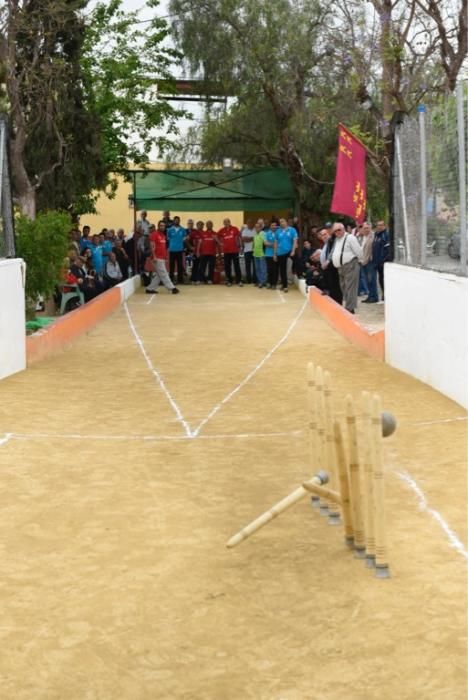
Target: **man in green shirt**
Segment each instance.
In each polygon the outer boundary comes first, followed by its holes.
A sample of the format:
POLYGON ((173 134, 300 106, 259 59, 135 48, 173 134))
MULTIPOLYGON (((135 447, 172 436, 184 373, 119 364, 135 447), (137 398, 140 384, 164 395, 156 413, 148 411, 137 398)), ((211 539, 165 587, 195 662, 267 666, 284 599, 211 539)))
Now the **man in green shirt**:
POLYGON ((257 222, 255 226, 253 240, 253 255, 257 280, 257 286, 260 288, 266 288, 267 275, 264 246, 264 234, 261 223, 257 222))

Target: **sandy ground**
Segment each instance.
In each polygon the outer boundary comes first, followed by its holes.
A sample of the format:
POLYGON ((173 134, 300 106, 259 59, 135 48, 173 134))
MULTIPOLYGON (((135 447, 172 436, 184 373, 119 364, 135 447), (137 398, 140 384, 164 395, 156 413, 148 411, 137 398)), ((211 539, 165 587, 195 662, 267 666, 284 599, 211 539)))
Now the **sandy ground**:
POLYGON ((0 520, 0 692, 2 700, 462 700, 467 697, 467 420, 463 409, 426 386, 362 354, 327 327, 295 290, 284 296, 264 289, 184 288, 178 297, 135 295, 125 307, 60 356, 2 382, 0 450, 1 485, 0 520), (344 548, 342 528, 332 528, 304 501, 235 550, 225 549, 226 539, 310 475, 306 431, 305 369, 309 359, 331 370, 337 397, 367 389, 381 392, 385 407, 395 413, 400 426, 385 448, 391 580, 379 582, 344 548))

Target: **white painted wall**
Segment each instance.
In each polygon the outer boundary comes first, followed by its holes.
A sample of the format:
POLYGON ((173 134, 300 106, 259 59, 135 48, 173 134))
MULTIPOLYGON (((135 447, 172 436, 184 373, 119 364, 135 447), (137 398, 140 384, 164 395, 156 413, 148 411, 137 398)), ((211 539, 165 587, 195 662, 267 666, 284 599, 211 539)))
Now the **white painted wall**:
POLYGON ((25 369, 26 365, 25 307, 24 286, 24 262, 20 259, 0 259, 0 379, 25 369))
POLYGON ((134 276, 122 282, 117 285, 120 289, 121 295, 121 303, 124 303, 129 297, 135 293, 137 289, 141 286, 141 279, 139 275, 134 275, 134 276))
POLYGON ((423 381, 468 409, 468 278, 391 263, 385 266, 385 329, 386 361, 391 365, 423 381))

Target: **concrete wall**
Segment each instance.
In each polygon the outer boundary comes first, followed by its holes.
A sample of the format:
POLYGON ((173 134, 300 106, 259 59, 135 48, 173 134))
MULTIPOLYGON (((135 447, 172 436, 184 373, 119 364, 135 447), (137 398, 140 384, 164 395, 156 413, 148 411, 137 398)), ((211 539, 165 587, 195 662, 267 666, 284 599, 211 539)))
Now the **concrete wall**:
POLYGON ((27 362, 29 366, 46 358, 62 352, 78 338, 87 333, 100 322, 106 318, 123 304, 141 285, 140 276, 134 276, 101 294, 94 299, 61 317, 45 328, 27 337, 26 342, 27 362))
POLYGON ((386 321, 385 326, 385 358, 389 364, 423 381, 468 409, 468 278, 391 263, 385 266, 386 321))
POLYGON ((0 379, 25 369, 26 365, 25 320, 24 275, 24 262, 20 259, 0 259, 0 379))

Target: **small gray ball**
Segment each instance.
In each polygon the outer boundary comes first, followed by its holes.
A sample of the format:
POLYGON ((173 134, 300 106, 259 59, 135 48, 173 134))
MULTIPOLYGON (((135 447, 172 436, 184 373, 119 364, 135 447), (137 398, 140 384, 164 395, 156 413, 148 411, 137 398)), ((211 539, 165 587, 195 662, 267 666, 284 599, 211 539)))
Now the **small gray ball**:
POLYGON ((393 414, 384 410, 381 414, 382 432, 383 437, 387 437, 391 435, 395 432, 397 425, 396 420, 393 414))

